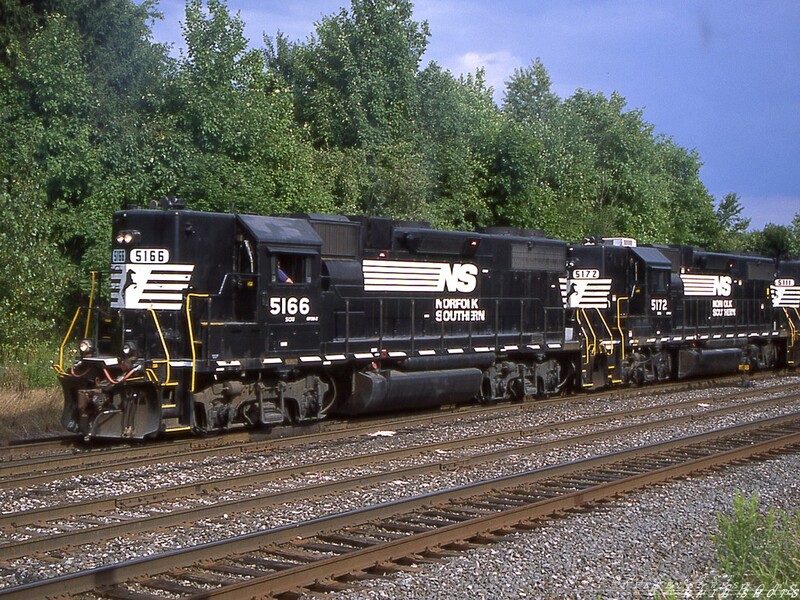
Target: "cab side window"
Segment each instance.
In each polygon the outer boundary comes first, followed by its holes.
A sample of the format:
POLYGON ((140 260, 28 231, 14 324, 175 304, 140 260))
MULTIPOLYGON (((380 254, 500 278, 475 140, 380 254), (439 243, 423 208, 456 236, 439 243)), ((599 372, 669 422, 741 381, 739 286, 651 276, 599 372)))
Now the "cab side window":
POLYGON ((290 284, 308 283, 310 277, 309 260, 307 256, 292 254, 274 254, 271 260, 271 279, 272 283, 291 285, 290 284))
POLYGON ((670 272, 666 270, 656 270, 654 269, 650 271, 650 290, 651 294, 664 294, 668 293, 668 285, 670 274, 670 272))

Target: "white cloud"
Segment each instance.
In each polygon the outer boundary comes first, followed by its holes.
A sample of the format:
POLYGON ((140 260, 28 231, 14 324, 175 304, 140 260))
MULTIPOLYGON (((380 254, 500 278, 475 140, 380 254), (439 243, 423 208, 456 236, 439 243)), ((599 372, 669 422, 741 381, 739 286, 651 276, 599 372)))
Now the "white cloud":
POLYGON ((502 95, 506 82, 513 73, 514 69, 521 65, 521 60, 508 51, 500 51, 486 53, 468 52, 457 57, 455 61, 455 65, 451 68, 455 73, 464 75, 476 72, 480 67, 485 70, 486 83, 494 89, 496 99, 498 94, 502 95))

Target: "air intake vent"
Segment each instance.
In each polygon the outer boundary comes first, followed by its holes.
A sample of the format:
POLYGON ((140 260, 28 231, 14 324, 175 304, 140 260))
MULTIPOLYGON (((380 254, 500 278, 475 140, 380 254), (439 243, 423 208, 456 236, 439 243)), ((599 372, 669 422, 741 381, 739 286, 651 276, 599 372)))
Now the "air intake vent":
POLYGON ((565 269, 566 257, 566 247, 561 245, 512 244, 511 265, 512 270, 527 271, 562 271, 565 269))
POLYGON ((359 225, 354 223, 336 223, 315 221, 311 221, 311 225, 323 241, 322 252, 322 257, 341 258, 357 258, 359 246, 359 225))

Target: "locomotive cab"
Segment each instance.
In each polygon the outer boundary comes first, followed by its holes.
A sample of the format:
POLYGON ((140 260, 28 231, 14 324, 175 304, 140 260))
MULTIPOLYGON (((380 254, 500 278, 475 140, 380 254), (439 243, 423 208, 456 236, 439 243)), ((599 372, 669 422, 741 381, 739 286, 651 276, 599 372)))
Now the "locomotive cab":
POLYGON ((565 304, 573 313, 584 343, 584 387, 599 387, 615 383, 642 382, 668 378, 670 370, 668 356, 661 352, 661 335, 670 335, 672 316, 670 261, 656 248, 637 245, 635 241, 628 238, 612 238, 571 248, 569 275, 566 286, 565 304))
MULTIPOLYGON (((238 219, 253 245, 257 263, 258 282, 257 286, 257 321, 264 326, 263 333, 263 354, 308 352, 319 347, 320 282, 320 259, 321 239, 305 220, 278 217, 268 218, 241 214, 238 219)), ((243 346, 238 354, 242 354, 252 347, 252 343, 243 346)))

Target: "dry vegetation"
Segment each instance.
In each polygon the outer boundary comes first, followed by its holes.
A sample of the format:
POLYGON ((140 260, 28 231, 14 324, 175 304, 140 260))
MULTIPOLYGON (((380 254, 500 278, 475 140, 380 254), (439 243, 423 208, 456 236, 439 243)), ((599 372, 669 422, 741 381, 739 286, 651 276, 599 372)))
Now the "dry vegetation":
POLYGON ((34 437, 46 433, 58 433, 63 431, 60 422, 62 398, 58 388, 21 390, 10 387, 0 387, 0 413, 3 417, 0 421, 0 443, 8 440, 34 437))

